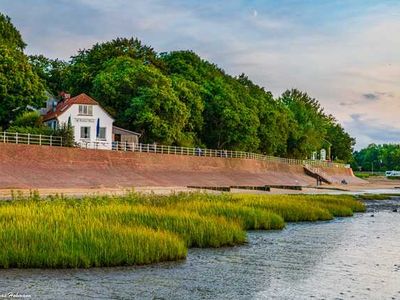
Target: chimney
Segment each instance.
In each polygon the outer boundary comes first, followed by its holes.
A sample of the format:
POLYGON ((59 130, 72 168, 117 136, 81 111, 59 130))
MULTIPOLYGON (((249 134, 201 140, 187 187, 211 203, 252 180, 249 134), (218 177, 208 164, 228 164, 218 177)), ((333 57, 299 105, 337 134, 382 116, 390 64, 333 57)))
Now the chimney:
POLYGON ((62 99, 62 101, 66 101, 66 100, 70 99, 71 95, 63 91, 60 93, 60 95, 62 99))

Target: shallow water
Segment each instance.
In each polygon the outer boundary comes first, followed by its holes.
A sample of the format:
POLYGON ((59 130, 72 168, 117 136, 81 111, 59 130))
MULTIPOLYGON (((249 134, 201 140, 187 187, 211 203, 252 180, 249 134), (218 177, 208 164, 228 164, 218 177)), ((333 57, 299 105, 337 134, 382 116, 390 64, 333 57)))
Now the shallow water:
POLYGON ((391 299, 400 299, 400 212, 392 212, 393 207, 400 204, 396 201, 383 206, 371 205, 369 212, 350 218, 343 218, 328 222, 293 224, 289 224, 285 230, 273 232, 249 232, 249 245, 231 248, 217 249, 190 249, 187 261, 159 264, 155 266, 76 270, 0 270, 0 294, 13 293, 31 295, 32 299, 217 299, 391 299))

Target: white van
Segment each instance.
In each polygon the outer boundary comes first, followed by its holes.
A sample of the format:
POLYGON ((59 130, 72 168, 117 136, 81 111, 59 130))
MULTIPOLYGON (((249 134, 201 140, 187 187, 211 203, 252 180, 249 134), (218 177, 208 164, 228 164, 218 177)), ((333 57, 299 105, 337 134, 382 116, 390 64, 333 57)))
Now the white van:
POLYGON ((400 171, 397 171, 393 170, 391 171, 387 171, 385 172, 385 176, 388 177, 397 176, 395 177, 399 176, 400 178, 400 171))

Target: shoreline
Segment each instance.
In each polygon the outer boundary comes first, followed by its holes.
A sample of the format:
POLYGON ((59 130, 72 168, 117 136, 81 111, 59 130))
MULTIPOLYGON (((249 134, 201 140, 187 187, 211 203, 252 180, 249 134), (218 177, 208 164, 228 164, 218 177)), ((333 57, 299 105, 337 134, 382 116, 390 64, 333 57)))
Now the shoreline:
MULTIPOLYGON (((204 192, 212 194, 218 194, 222 192, 205 189, 190 188, 179 186, 141 186, 137 187, 87 187, 65 188, 11 188, 0 188, 0 200, 10 200, 12 197, 12 193, 26 197, 33 191, 38 192, 40 196, 61 195, 69 197, 78 198, 86 196, 105 195, 124 195, 128 192, 136 192, 146 194, 167 195, 182 192, 204 192)), ((271 191, 263 191, 240 189, 231 189, 230 193, 235 194, 256 194, 263 195, 286 194, 308 194, 312 195, 319 194, 334 194, 332 195, 347 194, 352 195, 373 193, 374 194, 400 194, 400 180, 389 180, 383 177, 375 177, 377 178, 368 179, 366 184, 360 185, 333 185, 311 186, 302 187, 302 190, 298 190, 271 188, 271 191)))

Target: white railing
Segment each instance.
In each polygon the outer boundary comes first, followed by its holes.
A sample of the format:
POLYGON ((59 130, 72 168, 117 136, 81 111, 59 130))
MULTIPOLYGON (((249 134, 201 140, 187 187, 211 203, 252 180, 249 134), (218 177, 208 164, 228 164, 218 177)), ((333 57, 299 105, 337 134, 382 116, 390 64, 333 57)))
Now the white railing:
MULTIPOLYGON (((165 154, 210 157, 231 158, 248 159, 277 162, 286 164, 295 165, 322 167, 330 167, 345 168, 347 165, 325 161, 303 160, 277 157, 242 151, 223 150, 199 148, 182 147, 174 146, 169 146, 154 144, 130 143, 113 142, 112 144, 102 141, 91 142, 89 141, 83 141, 76 144, 76 147, 90 149, 108 150, 134 152, 165 154)), ((28 144, 33 145, 63 146, 63 139, 59 136, 53 136, 5 132, 0 132, 0 143, 28 144)))
POLYGON ((149 153, 179 155, 195 156, 210 157, 231 158, 249 159, 265 161, 270 161, 295 165, 323 167, 333 167, 344 168, 345 164, 342 164, 324 161, 304 160, 277 157, 242 151, 223 150, 199 148, 182 147, 174 146, 168 146, 156 144, 129 143, 119 142, 113 142, 111 145, 103 142, 86 142, 79 145, 81 148, 96 149, 110 149, 116 151, 138 152, 149 153))
POLYGON ((59 146, 63 146, 63 140, 61 136, 52 136, 36 134, 7 132, 0 132, 0 143, 8 143, 21 144, 36 145, 59 146))

